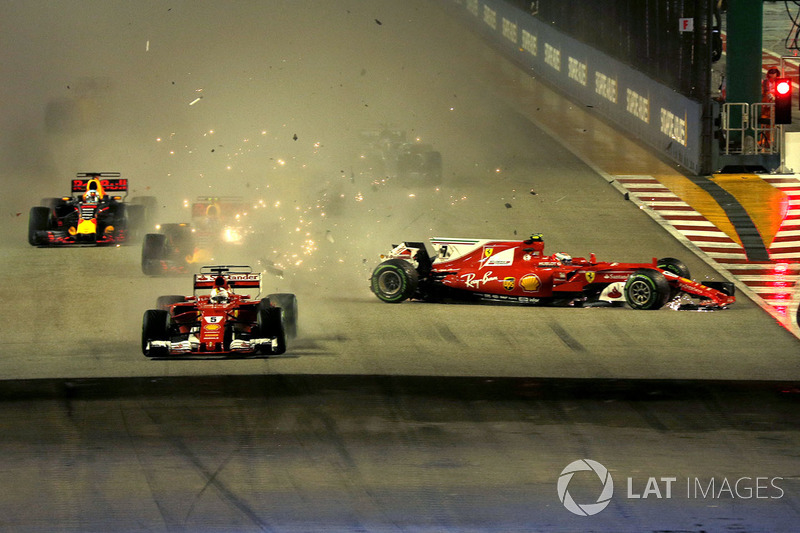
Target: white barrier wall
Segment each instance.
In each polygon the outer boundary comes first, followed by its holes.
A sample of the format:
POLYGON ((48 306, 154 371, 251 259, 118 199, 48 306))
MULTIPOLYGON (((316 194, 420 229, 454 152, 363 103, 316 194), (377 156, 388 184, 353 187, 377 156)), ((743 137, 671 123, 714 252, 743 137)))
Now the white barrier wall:
POLYGON ((800 173, 800 132, 785 132, 785 165, 792 173, 800 173))
POLYGON ((501 47, 506 54, 578 102, 588 106, 664 155, 696 174, 701 172, 701 158, 702 104, 685 97, 634 69, 578 41, 555 30, 529 14, 502 0, 446 0, 448 4, 459 10, 464 18, 501 47))

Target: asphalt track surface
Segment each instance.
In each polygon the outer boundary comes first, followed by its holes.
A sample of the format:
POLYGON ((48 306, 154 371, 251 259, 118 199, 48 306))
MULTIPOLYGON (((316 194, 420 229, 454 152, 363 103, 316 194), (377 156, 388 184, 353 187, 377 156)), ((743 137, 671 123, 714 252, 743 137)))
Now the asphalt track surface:
MULTIPOLYGON (((300 334, 282 358, 147 360, 139 351, 141 315, 162 294, 190 292, 189 277, 151 279, 140 274, 139 247, 36 249, 24 243, 27 207, 52 193, 18 187, 4 174, 3 287, 18 292, 0 306, 2 429, 0 479, 9 490, 0 500, 0 528, 11 531, 791 531, 799 516, 797 383, 799 341, 745 297, 727 310, 712 313, 409 303, 384 305, 368 291, 368 274, 393 242, 441 237, 511 237, 543 232, 548 250, 622 261, 648 261, 653 257, 681 257, 698 280, 716 274, 567 149, 534 125, 508 98, 497 100, 494 90, 517 78, 497 79, 498 65, 513 72, 487 45, 448 19, 444 11, 425 3, 365 5, 354 1, 347 12, 325 13, 341 24, 370 23, 360 37, 384 51, 368 59, 369 69, 387 63, 397 67, 380 72, 383 80, 404 79, 403 95, 414 107, 388 119, 433 138, 445 157, 446 178, 442 187, 389 184, 374 187, 349 171, 332 188, 343 201, 307 228, 316 242, 314 253, 282 278, 266 277, 265 292, 296 292, 300 307, 300 334), (575 517, 559 501, 556 482, 565 465, 587 457, 607 466, 617 486, 610 506, 594 517, 575 517), (772 484, 755 497, 718 491, 722 482, 765 477, 772 484), (638 498, 651 478, 676 477, 672 498, 638 498), (685 481, 697 479, 705 489, 713 478, 719 497, 688 497, 685 481), (397 44, 411 41, 427 60, 404 64, 397 44)), ((187 185, 159 179, 150 186, 162 201, 187 185)), ((280 24, 309 24, 309 8, 282 13, 280 24)), ((317 201, 319 187, 307 187, 293 200, 301 210, 317 201)), ((596 487, 574 483, 575 500, 595 499, 596 487)), ((274 243, 264 242, 241 254, 256 262, 274 243)), ((171 166, 200 165, 187 148, 171 166)), ((387 118, 377 114, 359 117, 355 130, 387 118)), ((81 166, 109 164, 82 154, 81 166)), ((262 154, 239 151, 257 166, 262 154)), ((291 209, 276 227, 293 226, 291 209)), ((391 91, 383 81, 363 89, 391 91)), ((168 112, 153 101, 152 115, 168 112)), ((127 116, 112 106, 107 116, 127 116)), ((148 166, 166 157, 156 151, 148 166)), ((338 178, 342 164, 328 170, 338 178)))

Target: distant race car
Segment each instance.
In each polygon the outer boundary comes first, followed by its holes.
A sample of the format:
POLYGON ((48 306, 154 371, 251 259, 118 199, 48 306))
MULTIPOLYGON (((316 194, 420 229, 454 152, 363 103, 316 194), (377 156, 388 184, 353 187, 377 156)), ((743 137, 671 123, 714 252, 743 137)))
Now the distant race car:
POLYGON ((150 233, 144 236, 141 260, 141 267, 144 274, 154 276, 169 274, 179 274, 189 272, 193 265, 207 261, 213 260, 213 256, 226 246, 241 246, 249 235, 254 232, 246 216, 250 204, 240 197, 201 197, 191 204, 191 222, 162 224, 159 228, 159 233, 150 233))
POLYGON ((120 172, 98 172, 94 173, 78 173, 76 179, 72 179, 71 196, 44 199, 41 206, 32 207, 29 216, 28 240, 32 246, 75 245, 108 245, 129 242, 141 232, 155 207, 155 197, 136 197, 129 203, 124 202, 128 192, 128 180, 120 177, 120 172))
POLYGON ((359 174, 372 180, 375 185, 391 179, 403 185, 418 184, 441 185, 443 177, 442 155, 430 144, 422 143, 417 140, 411 142, 406 139, 406 132, 399 130, 384 129, 379 131, 369 131, 361 132, 360 137, 364 147, 354 170, 359 174))
POLYGON ((250 266, 204 266, 195 276, 193 296, 167 295, 157 298, 156 308, 144 311, 142 331, 142 352, 147 357, 165 357, 187 355, 268 355, 285 353, 287 345, 287 337, 292 338, 297 334, 298 305, 294 294, 286 293, 271 294, 267 297, 259 299, 261 274, 252 272, 250 266), (254 297, 238 293, 239 289, 256 292, 254 297), (206 290, 206 294, 198 295, 198 291, 206 290))
POLYGON ((672 258, 655 259, 650 263, 623 263, 598 261, 592 253, 589 259, 561 254, 545 255, 542 234, 536 234, 525 240, 502 240, 435 238, 430 240, 437 254, 432 260, 423 242, 405 242, 394 247, 384 261, 375 268, 371 277, 371 290, 384 302, 395 303, 410 299, 434 301, 448 299, 466 299, 505 302, 583 306, 626 303, 634 309, 656 310, 683 294, 697 300, 698 304, 685 304, 683 308, 724 308, 735 302, 733 283, 708 281, 701 283, 691 280, 688 268, 679 260, 672 258))

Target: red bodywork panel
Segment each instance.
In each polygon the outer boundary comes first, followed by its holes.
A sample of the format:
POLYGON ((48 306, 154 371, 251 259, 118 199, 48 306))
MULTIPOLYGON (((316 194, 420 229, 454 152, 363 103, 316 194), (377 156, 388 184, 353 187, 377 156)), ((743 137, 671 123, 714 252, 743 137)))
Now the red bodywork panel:
MULTIPOLYGON (((544 241, 492 240, 482 242, 473 250, 452 260, 445 256, 433 262, 430 273, 431 278, 449 288, 481 294, 503 296, 515 299, 533 299, 558 297, 583 293, 594 286, 599 289, 615 282, 624 282, 637 269, 656 269, 665 276, 670 285, 717 306, 724 307, 736 301, 734 297, 657 267, 657 260, 647 263, 598 262, 593 253, 590 259, 562 254, 544 255, 544 241)), ((433 243, 445 246, 456 241, 447 239, 433 243)))
POLYGON ((235 322, 242 332, 249 333, 256 322, 256 316, 259 300, 253 300, 247 296, 232 294, 229 303, 225 304, 212 303, 208 296, 187 297, 185 302, 171 305, 169 310, 173 323, 177 325, 182 335, 188 335, 193 327, 199 326, 199 331, 195 334, 200 342, 199 352, 208 353, 230 354, 235 353, 224 349, 224 337, 226 326, 230 322, 235 322))

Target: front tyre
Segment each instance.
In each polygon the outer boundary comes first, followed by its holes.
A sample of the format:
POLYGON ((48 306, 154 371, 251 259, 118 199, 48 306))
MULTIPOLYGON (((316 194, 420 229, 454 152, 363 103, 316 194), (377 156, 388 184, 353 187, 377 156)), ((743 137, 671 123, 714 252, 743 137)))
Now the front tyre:
POLYGON ((40 244, 39 232, 46 231, 49 229, 49 219, 51 210, 47 207, 40 206, 36 206, 31 208, 29 216, 29 223, 28 240, 30 245, 35 246, 40 244))
POLYGON ((141 267, 144 274, 150 276, 155 276, 163 273, 161 261, 166 259, 166 236, 162 234, 146 234, 142 246, 141 267))
MULTIPOLYGON (((691 277, 689 269, 683 262, 675 258, 668 257, 664 258, 658 259, 656 263, 657 268, 670 272, 682 278, 690 279, 691 277)), ((669 300, 674 299, 680 292, 677 284, 670 287, 670 291, 669 300)))
POLYGON ((411 297, 416 291, 419 281, 419 275, 415 268, 407 261, 400 259, 390 259, 378 265, 373 272, 371 278, 371 289, 380 300, 389 303, 399 303, 411 297))
POLYGON ((626 301, 633 309, 642 310, 657 310, 664 306, 670 298, 670 287, 665 277, 661 272, 651 269, 640 269, 633 272, 628 278, 624 289, 624 293, 626 301))
POLYGON ((277 307, 281 308, 284 316, 284 323, 286 334, 289 338, 294 338, 297 336, 298 324, 298 305, 296 296, 291 293, 276 293, 267 295, 268 300, 277 307))
POLYGON ((285 353, 287 345, 286 342, 286 333, 284 328, 283 319, 281 308, 275 307, 265 307, 259 306, 257 313, 256 326, 258 335, 264 338, 271 338, 276 339, 275 345, 266 352, 260 352, 265 355, 273 354, 277 355, 285 353))
POLYGON ((165 341, 169 340, 169 333, 168 328, 169 312, 159 309, 146 310, 143 316, 142 337, 142 351, 144 356, 151 357, 160 357, 168 355, 168 349, 163 347, 150 347, 150 341, 165 341))
POLYGON ((667 257, 665 258, 658 259, 656 264, 659 269, 665 270, 673 273, 680 277, 690 279, 691 277, 689 269, 682 261, 674 258, 667 257))

